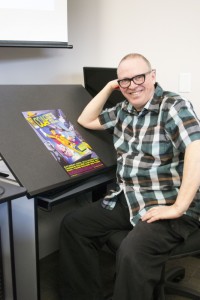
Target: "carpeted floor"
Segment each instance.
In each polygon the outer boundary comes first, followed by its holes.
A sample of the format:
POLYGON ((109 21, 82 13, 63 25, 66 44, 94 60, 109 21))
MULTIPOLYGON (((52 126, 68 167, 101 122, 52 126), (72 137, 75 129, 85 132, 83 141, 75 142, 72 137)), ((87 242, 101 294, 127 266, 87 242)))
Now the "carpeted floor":
MULTIPOLYGON (((60 300, 57 292, 57 271, 58 253, 56 252, 41 260, 40 265, 40 280, 41 300, 60 300)), ((181 259, 175 261, 170 261, 167 265, 167 270, 175 266, 183 266, 186 268, 186 272, 185 277, 179 284, 184 286, 188 286, 195 289, 200 291, 200 258, 194 257, 189 257, 181 259)), ((104 287, 105 295, 109 297, 112 291, 113 282, 113 278, 112 274, 114 274, 114 259, 113 255, 102 251, 100 256, 101 264, 105 267, 102 269, 104 281, 104 287)), ((171 295, 167 295, 165 300, 185 300, 185 298, 178 296, 171 295)))

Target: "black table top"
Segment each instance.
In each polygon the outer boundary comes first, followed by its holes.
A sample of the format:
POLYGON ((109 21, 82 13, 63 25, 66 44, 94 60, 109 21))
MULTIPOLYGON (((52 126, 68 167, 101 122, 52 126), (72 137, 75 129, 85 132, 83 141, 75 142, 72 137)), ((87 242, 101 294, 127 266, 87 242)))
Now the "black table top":
POLYGON ((99 173, 105 173, 110 168, 115 167, 116 163, 116 153, 113 146, 113 136, 109 133, 105 131, 98 131, 88 130, 84 128, 77 123, 77 119, 79 115, 91 98, 83 86, 79 85, 0 85, 0 133, 1 137, 0 150, 2 158, 20 185, 26 188, 29 197, 34 197, 44 192, 64 187, 66 188, 99 173), (21 112, 31 112, 45 110, 53 110, 58 109, 62 110, 68 121, 72 123, 74 127, 80 135, 91 147, 100 159, 105 167, 82 173, 77 176, 70 176, 56 160, 28 123, 21 112))

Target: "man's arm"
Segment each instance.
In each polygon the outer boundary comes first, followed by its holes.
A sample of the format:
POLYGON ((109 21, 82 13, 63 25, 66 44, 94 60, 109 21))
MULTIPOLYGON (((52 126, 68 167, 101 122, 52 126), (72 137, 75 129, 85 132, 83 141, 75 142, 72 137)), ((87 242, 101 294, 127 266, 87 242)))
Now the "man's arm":
POLYGON ((118 84, 116 79, 112 81, 108 82, 104 88, 90 101, 81 114, 77 120, 79 124, 89 129, 99 130, 103 129, 103 128, 99 121, 98 117, 103 109, 104 106, 107 100, 113 91, 114 89, 118 88, 118 84))
POLYGON ((158 206, 154 207, 147 212, 142 218, 143 221, 152 222, 156 221, 160 219, 172 219, 177 218, 183 215, 184 213, 189 207, 193 200, 198 189, 200 185, 200 141, 198 140, 191 143, 186 149, 184 160, 184 166, 182 182, 177 198, 174 204, 170 206, 158 206))

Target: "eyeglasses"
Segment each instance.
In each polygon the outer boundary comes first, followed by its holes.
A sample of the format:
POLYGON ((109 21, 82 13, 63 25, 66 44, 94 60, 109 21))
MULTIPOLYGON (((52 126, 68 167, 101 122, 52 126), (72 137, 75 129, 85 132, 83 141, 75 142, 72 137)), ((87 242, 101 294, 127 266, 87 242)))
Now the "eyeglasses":
POLYGON ((144 83, 146 78, 146 75, 152 72, 154 70, 151 70, 147 72, 142 74, 137 75, 131 78, 125 78, 117 81, 120 87, 123 88, 127 88, 131 85, 131 81, 133 81, 136 85, 140 85, 144 83))

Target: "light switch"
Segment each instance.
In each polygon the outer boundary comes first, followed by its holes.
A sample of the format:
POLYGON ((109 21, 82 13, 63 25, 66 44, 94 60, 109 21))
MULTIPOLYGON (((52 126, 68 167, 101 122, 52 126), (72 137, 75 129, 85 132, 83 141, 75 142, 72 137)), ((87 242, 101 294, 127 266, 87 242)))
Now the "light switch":
POLYGON ((180 73, 179 78, 179 92, 191 92, 191 73, 180 73))

